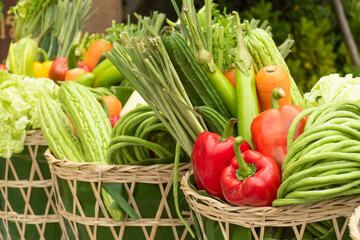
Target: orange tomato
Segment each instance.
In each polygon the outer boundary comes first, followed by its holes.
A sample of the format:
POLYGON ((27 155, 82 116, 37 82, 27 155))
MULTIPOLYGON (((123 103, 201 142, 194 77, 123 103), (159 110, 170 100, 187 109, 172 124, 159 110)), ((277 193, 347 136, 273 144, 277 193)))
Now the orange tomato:
POLYGON ((224 71, 223 73, 225 76, 234 87, 236 87, 236 72, 235 68, 227 71, 224 71))
POLYGON ((65 81, 75 81, 77 77, 78 77, 84 74, 88 73, 85 69, 81 68, 75 68, 68 70, 68 71, 65 76, 65 81))
POLYGON ((111 118, 115 115, 120 115, 120 113, 122 109, 122 105, 120 101, 114 96, 110 95, 106 96, 102 96, 103 99, 108 109, 109 113, 109 118, 111 118))
POLYGON ((280 106, 291 104, 290 83, 290 79, 288 74, 285 69, 280 66, 276 65, 269 65, 262 68, 257 74, 255 78, 257 93, 260 105, 261 111, 264 111, 271 108, 271 96, 273 89, 278 87, 283 89, 285 92, 285 96, 278 101, 280 106))

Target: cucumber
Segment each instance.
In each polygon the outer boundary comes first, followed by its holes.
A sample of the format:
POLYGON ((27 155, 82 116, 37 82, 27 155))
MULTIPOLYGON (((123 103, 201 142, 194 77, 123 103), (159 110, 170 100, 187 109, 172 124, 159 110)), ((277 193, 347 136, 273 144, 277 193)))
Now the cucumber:
POLYGON ((227 119, 231 119, 231 115, 222 101, 200 65, 196 60, 191 50, 182 37, 176 32, 166 32, 163 36, 162 40, 172 62, 183 84, 186 91, 194 106, 206 105, 214 109, 227 119))

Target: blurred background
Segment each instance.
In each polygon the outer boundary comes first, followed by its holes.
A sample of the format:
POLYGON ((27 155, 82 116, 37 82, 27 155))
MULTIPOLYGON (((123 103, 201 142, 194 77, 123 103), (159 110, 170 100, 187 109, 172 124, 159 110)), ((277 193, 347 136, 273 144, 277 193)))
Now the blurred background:
MULTIPOLYGON (((336 72, 344 75, 351 72, 354 76, 359 76, 359 68, 355 66, 356 62, 351 55, 346 41, 353 38, 355 45, 352 49, 356 56, 360 47, 360 0, 354 0, 268 0, 214 0, 224 11, 229 12, 235 10, 239 12, 242 19, 256 18, 262 21, 268 20, 272 29, 273 38, 278 45, 284 41, 289 33, 296 42, 286 61, 294 78, 303 92, 309 91, 321 76, 336 72), (351 36, 345 34, 338 14, 339 4, 341 4, 351 36)), ((144 15, 149 15, 152 10, 166 13, 168 18, 174 22, 177 18, 170 0, 93 0, 92 8, 97 10, 87 22, 85 31, 92 33, 106 33, 106 28, 111 27, 112 21, 118 23, 126 21, 128 17, 133 23, 137 20, 132 16, 134 12, 144 15)), ((3 8, 4 19, 0 19, 0 57, 2 62, 7 54, 7 50, 13 34, 12 21, 12 16, 7 14, 9 7, 16 4, 17 0, 5 0, 3 8)), ((203 6, 203 0, 194 0, 196 6, 203 6)), ((182 2, 177 0, 178 5, 182 2)))

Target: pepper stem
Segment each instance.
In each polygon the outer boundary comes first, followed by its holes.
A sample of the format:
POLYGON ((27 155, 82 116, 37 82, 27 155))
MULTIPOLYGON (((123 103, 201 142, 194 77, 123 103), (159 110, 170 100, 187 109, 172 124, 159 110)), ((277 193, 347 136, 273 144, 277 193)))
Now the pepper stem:
POLYGON ((68 57, 68 70, 73 69, 77 67, 77 59, 78 57, 76 55, 76 49, 79 45, 79 43, 75 43, 77 44, 72 45, 69 51, 68 55, 67 59, 68 57))
POLYGON ((279 102, 280 98, 284 97, 286 93, 285 92, 282 88, 274 88, 271 95, 271 108, 275 109, 278 108, 279 108, 279 102))
POLYGON ((236 137, 234 140, 234 150, 237 161, 239 168, 237 172, 237 176, 239 180, 243 180, 248 177, 252 176, 256 171, 256 167, 255 169, 254 165, 250 165, 246 163, 241 153, 240 146, 240 145, 244 143, 244 139, 241 137, 236 137))
POLYGON ((39 47, 37 50, 37 54, 38 54, 43 57, 43 62, 48 61, 49 61, 49 59, 48 55, 45 51, 45 50, 39 47))
POLYGON ((226 125, 221 138, 218 140, 221 142, 226 141, 232 134, 233 127, 235 124, 235 123, 239 122, 239 120, 235 118, 232 118, 228 121, 227 125, 226 125))

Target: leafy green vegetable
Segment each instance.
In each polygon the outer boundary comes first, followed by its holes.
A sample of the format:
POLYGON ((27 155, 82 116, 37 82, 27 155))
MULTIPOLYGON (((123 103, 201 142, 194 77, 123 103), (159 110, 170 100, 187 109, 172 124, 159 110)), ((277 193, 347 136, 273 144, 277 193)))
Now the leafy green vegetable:
POLYGON ((352 74, 348 74, 344 77, 342 77, 338 74, 332 74, 322 77, 313 87, 310 92, 306 93, 304 96, 307 107, 314 107, 322 105, 326 103, 337 102, 348 100, 352 100, 356 101, 360 103, 360 77, 353 78, 352 74))
POLYGON ((92 0, 81 0, 77 1, 63 0, 19 0, 15 6, 10 7, 8 13, 14 15, 14 19, 13 26, 15 26, 15 40, 18 41, 22 38, 30 36, 37 42, 40 47, 44 49, 52 60, 60 56, 66 56, 69 49, 73 44, 80 42, 83 28, 85 27, 84 23, 97 9, 91 12, 90 11, 92 0))
MULTIPOLYGON (((151 33, 144 25, 140 20, 135 24, 130 22, 130 16, 128 15, 127 23, 116 23, 114 20, 111 27, 106 29, 107 34, 105 38, 111 42, 120 42, 120 32, 127 32, 130 38, 135 37, 138 42, 139 41, 152 37, 151 33)), ((160 35, 164 32, 164 28, 165 14, 155 11, 149 16, 144 16, 143 19, 144 23, 151 27, 152 32, 160 35)))
POLYGON ((13 153, 20 153, 23 149, 23 144, 26 134, 26 130, 37 129, 40 127, 39 123, 38 104, 40 96, 47 95, 54 99, 57 99, 57 91, 58 87, 52 80, 46 79, 39 79, 27 77, 20 75, 11 74, 5 71, 0 71, 0 153, 0 157, 11 157, 13 153))

